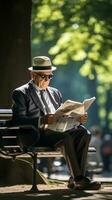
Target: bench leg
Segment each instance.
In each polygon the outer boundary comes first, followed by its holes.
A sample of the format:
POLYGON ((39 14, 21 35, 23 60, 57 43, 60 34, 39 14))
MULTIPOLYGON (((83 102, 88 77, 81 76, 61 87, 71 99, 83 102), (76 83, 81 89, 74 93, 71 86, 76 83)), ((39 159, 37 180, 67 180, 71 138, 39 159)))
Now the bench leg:
POLYGON ((32 187, 30 191, 30 192, 35 193, 37 193, 39 191, 37 187, 36 178, 37 162, 37 153, 34 153, 32 156, 31 154, 33 162, 33 167, 32 180, 32 187))

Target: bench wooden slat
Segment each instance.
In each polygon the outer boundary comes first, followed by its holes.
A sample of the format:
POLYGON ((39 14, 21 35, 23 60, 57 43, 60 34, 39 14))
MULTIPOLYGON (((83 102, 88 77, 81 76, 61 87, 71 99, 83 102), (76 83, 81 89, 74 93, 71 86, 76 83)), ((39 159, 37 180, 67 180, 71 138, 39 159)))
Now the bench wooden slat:
POLYGON ((18 145, 9 145, 5 146, 4 144, 4 148, 20 148, 20 146, 18 145))
POLYGON ((3 126, 4 127, 0 127, 0 130, 12 130, 14 129, 17 130, 21 128, 18 126, 7 127, 3 126))
POLYGON ((17 136, 2 136, 2 139, 14 139, 15 138, 16 140, 17 136))

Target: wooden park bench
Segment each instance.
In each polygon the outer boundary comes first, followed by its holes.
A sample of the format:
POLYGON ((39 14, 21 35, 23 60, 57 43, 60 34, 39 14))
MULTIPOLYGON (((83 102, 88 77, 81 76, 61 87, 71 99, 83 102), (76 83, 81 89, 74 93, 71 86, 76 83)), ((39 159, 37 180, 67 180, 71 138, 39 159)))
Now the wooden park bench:
MULTIPOLYGON (((12 116, 12 111, 9 109, 0 109, 0 124, 1 122, 0 131, 0 153, 1 155, 6 157, 7 158, 11 157, 14 161, 16 158, 16 157, 25 156, 31 156, 33 165, 32 178, 32 187, 30 191, 34 193, 39 191, 37 186, 36 177, 36 172, 38 167, 37 164, 37 158, 42 157, 58 157, 63 156, 60 150, 61 149, 57 149, 49 147, 40 147, 30 146, 23 148, 20 144, 19 140, 18 140, 21 128, 21 126, 6 127, 4 122, 5 122, 6 119, 10 119, 12 116)), ((95 148, 94 147, 90 147, 88 150, 88 153, 92 153, 96 152, 95 148)))

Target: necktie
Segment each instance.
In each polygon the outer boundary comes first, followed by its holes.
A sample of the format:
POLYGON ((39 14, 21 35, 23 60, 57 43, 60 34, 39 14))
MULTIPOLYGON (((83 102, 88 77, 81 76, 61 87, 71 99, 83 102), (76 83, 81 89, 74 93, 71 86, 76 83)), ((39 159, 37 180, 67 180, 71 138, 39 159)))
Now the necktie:
POLYGON ((46 91, 44 90, 40 90, 40 95, 43 103, 45 107, 46 114, 51 113, 51 110, 48 105, 45 98, 46 93, 45 95, 46 91))

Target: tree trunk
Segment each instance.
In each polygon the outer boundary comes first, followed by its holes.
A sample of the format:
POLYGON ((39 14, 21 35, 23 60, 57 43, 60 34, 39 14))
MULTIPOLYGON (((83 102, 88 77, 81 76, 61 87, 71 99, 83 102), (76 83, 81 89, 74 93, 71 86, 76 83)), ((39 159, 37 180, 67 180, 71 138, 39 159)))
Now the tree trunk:
POLYGON ((11 106, 11 94, 13 89, 18 86, 26 82, 28 78, 27 75, 27 69, 31 64, 31 55, 30 34, 31 11, 32 1, 30 0, 9 0, 11 1, 6 0, 2 0, 1 2, 0 0, 0 28, 1 26, 0 35, 0 85, 1 89, 0 102, 0 108, 7 108, 11 106))

